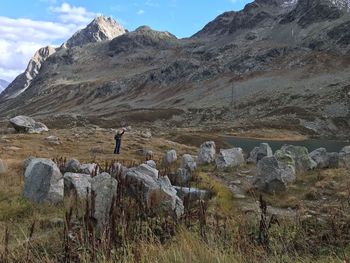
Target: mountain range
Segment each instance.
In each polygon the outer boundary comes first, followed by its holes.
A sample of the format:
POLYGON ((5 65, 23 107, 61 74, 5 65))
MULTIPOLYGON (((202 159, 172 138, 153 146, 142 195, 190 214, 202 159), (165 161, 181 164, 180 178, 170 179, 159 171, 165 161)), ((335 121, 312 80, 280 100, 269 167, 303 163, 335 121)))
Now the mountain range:
POLYGON ((129 32, 111 18, 98 17, 84 29, 76 33, 59 48, 46 47, 39 50, 30 62, 25 72, 17 77, 0 96, 0 117, 5 118, 24 113, 42 118, 61 120, 67 118, 78 118, 98 124, 127 123, 146 121, 167 120, 164 125, 200 126, 215 125, 232 125, 238 127, 269 127, 293 129, 317 136, 347 137, 350 130, 349 112, 350 104, 350 26, 349 1, 323 0, 257 0, 246 5, 242 11, 223 13, 190 38, 178 39, 170 33, 157 31, 145 26, 129 32))

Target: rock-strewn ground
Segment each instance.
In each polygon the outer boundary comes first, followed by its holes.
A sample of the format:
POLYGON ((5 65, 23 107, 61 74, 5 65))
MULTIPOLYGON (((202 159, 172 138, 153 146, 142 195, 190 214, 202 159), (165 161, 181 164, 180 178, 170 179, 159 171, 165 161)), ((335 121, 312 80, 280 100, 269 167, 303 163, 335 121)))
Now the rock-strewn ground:
POLYGON ((219 16, 191 38, 179 39, 167 32, 159 32, 144 26, 108 41, 104 41, 66 49, 62 48, 46 59, 37 75, 26 90, 14 99, 1 96, 0 117, 28 114, 50 118, 54 115, 65 116, 85 116, 99 125, 103 122, 136 122, 159 121, 175 123, 184 127, 202 125, 217 125, 224 122, 239 124, 244 127, 273 128, 284 128, 303 131, 309 134, 336 137, 346 137, 350 128, 348 115, 350 102, 349 95, 349 21, 350 17, 348 12, 326 0, 294 1, 287 5, 283 0, 264 1, 257 0, 238 12, 227 12, 219 16))

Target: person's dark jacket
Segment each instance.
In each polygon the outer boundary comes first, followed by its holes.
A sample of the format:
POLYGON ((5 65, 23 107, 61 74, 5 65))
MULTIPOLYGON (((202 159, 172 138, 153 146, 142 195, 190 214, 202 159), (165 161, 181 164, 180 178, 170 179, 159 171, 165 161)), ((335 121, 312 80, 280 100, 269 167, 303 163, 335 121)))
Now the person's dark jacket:
POLYGON ((122 133, 120 133, 116 134, 114 138, 116 139, 114 140, 120 140, 122 136, 125 132, 124 130, 122 133))

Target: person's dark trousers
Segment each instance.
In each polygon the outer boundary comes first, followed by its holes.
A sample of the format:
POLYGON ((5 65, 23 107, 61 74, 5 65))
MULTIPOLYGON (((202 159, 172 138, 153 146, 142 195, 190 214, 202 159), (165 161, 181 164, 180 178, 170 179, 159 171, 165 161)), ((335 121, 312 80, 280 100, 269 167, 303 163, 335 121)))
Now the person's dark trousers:
POLYGON ((119 154, 120 152, 121 143, 121 139, 117 139, 116 142, 114 153, 115 154, 119 154))

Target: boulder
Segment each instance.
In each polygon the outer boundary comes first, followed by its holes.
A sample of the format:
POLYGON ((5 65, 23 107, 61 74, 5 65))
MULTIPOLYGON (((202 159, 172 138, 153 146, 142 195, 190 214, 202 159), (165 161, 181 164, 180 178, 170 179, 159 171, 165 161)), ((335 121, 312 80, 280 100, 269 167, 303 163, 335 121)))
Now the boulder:
POLYGON ((48 129, 45 124, 44 124, 40 122, 36 122, 33 118, 26 116, 21 115, 10 119, 10 123, 14 128, 17 132, 32 133, 40 133, 48 131, 48 129))
POLYGON ((157 166, 154 160, 149 160, 145 162, 147 165, 155 169, 157 168, 157 166))
POLYGON ((189 170, 183 168, 179 168, 176 173, 169 174, 169 178, 170 180, 173 185, 182 186, 186 185, 192 178, 191 174, 189 170))
POLYGON ((329 162, 329 168, 338 168, 339 166, 339 153, 335 152, 330 152, 332 153, 327 153, 328 158, 329 162))
POLYGON ((145 160, 149 160, 153 158, 154 154, 152 150, 144 149, 143 152, 143 156, 147 159, 145 160))
POLYGON ((309 154, 309 157, 316 162, 317 166, 317 168, 325 168, 329 167, 329 154, 328 154, 326 149, 324 148, 319 148, 313 151, 309 154))
POLYGON ((147 129, 141 132, 141 136, 144 138, 151 138, 152 136, 152 134, 150 129, 147 129))
POLYGON ((173 150, 175 149, 171 150, 167 152, 166 153, 163 159, 163 163, 166 165, 170 165, 175 162, 176 162, 177 158, 177 154, 175 150, 173 150))
POLYGON ((345 146, 339 153, 339 167, 348 168, 350 168, 350 146, 345 146))
POLYGON ((221 149, 216 159, 216 164, 217 168, 222 170, 225 169, 229 168, 236 167, 243 164, 245 162, 243 154, 243 150, 240 148, 234 148, 230 149, 221 149))
POLYGON ((96 173, 96 175, 99 174, 99 166, 95 163, 90 163, 86 164, 81 164, 79 168, 79 173, 91 175, 96 173))
POLYGON ((214 162, 215 160, 216 149, 215 142, 211 141, 206 141, 208 142, 204 142, 200 147, 198 154, 197 162, 200 164, 208 164, 214 162))
POLYGON ((281 152, 281 154, 277 153, 277 156, 265 157, 257 163, 257 171, 255 179, 253 183, 255 187, 261 191, 268 192, 268 193, 279 192, 285 191, 290 183, 294 182, 296 178, 295 173, 295 169, 293 163, 294 161, 291 156, 288 157, 285 153, 281 152), (279 157, 284 157, 280 160, 279 157))
POLYGON ((193 172, 196 168, 196 163, 193 158, 190 154, 184 154, 181 159, 181 167, 182 169, 186 169, 188 171, 193 172))
POLYGON ((113 199, 116 196, 117 192, 118 183, 116 179, 112 178, 110 174, 106 173, 101 173, 91 179, 91 189, 94 193, 95 197, 95 206, 94 213, 93 217, 97 220, 97 235, 100 235, 103 230, 108 222, 110 210, 112 205, 113 199))
POLYGON ((118 162, 114 162, 112 166, 110 167, 109 172, 112 177, 116 179, 122 178, 124 174, 125 174, 128 169, 120 163, 118 162))
POLYGON ((211 195, 210 192, 206 190, 202 190, 197 188, 190 188, 186 187, 174 186, 177 192, 177 195, 182 199, 180 200, 192 202, 200 200, 209 200, 211 195))
POLYGON ((55 136, 50 136, 45 139, 47 140, 49 144, 55 145, 59 145, 60 144, 60 140, 59 137, 55 136))
POLYGON ((92 177, 88 174, 86 174, 70 173, 69 172, 64 174, 64 192, 65 196, 69 195, 71 191, 73 191, 81 198, 86 198, 88 191, 90 194, 91 190, 91 183, 92 177))
POLYGON ((24 160, 23 165, 23 166, 24 172, 28 166, 33 159, 35 159, 37 158, 33 156, 29 156, 28 158, 24 160))
POLYGON ((168 177, 162 177, 156 178, 144 172, 144 168, 135 167, 128 169, 125 175, 125 183, 127 187, 129 194, 140 201, 143 205, 151 211, 156 213, 163 212, 174 215, 178 217, 184 213, 184 210, 182 202, 176 194, 176 189, 172 186, 168 177))
POLYGON ((272 149, 271 148, 268 143, 262 143, 258 146, 260 147, 255 147, 250 153, 249 157, 247 160, 247 162, 252 163, 257 163, 263 158, 267 156, 269 157, 273 155, 272 149))
POLYGON ((136 174, 141 175, 146 175, 154 179, 158 179, 159 177, 159 171, 156 169, 152 167, 147 164, 142 164, 138 166, 130 168, 128 171, 131 171, 136 174))
POLYGON ((64 168, 64 172, 78 173, 80 169, 80 165, 81 167, 79 160, 75 159, 70 159, 72 160, 69 160, 66 164, 64 168))
POLYGON ((48 159, 35 158, 30 161, 25 171, 25 178, 23 194, 24 197, 36 203, 42 203, 46 202, 55 204, 63 201, 64 189, 64 184, 63 177, 59 169, 56 164, 52 161, 48 159))
POLYGON ((286 153, 288 154, 294 159, 295 163, 295 168, 297 173, 303 173, 309 170, 316 168, 317 164, 314 160, 310 158, 307 148, 302 146, 286 145, 281 148, 281 151, 286 153))
POLYGON ((0 158, 0 175, 6 173, 7 171, 7 167, 6 163, 2 160, 0 158))

